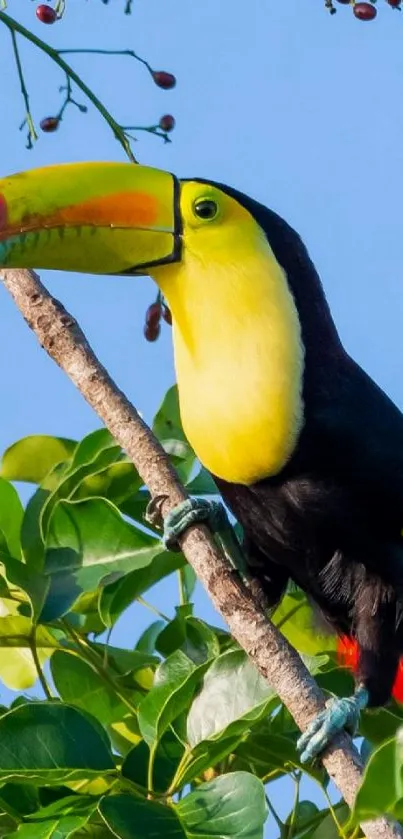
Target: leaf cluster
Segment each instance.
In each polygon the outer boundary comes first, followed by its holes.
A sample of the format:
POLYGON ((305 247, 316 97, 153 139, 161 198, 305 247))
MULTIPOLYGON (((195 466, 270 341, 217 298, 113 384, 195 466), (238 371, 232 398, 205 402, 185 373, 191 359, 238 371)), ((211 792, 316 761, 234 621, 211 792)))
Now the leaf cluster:
MULTIPOLYGON (((139 839, 156 835, 171 837, 243 837, 261 839, 269 809, 276 822, 273 835, 281 839, 320 839, 356 835, 355 821, 386 811, 400 818, 403 813, 402 713, 399 706, 363 716, 361 733, 368 762, 365 779, 352 817, 342 804, 332 805, 327 791, 328 779, 322 768, 301 766, 296 748, 297 731, 292 718, 229 634, 196 616, 193 601, 195 577, 182 554, 166 551, 157 532, 144 521, 149 495, 134 467, 107 431, 100 428, 79 441, 35 435, 16 442, 3 455, 0 482, 0 680, 18 694, 9 707, 0 708, 0 837, 11 839, 139 839), (137 602, 147 606, 147 591, 172 573, 178 576, 180 597, 170 616, 160 613, 139 637, 128 638, 127 647, 114 646, 111 634, 122 615, 137 602), (273 803, 273 783, 287 775, 295 785, 294 805, 284 821, 277 816, 273 803), (326 806, 322 809, 300 797, 300 783, 304 772, 323 790, 326 806), (14 484, 33 484, 33 493, 24 508, 14 484), (44 698, 33 698, 25 692, 38 683, 44 698)), ((289 591, 272 618, 298 650, 324 689, 340 695, 350 690, 350 675, 338 666, 334 639, 315 630, 311 609, 300 590, 289 591)), ((171 388, 155 418, 154 430, 191 493, 210 496, 217 492, 211 477, 199 465, 181 429, 176 389, 171 388)))

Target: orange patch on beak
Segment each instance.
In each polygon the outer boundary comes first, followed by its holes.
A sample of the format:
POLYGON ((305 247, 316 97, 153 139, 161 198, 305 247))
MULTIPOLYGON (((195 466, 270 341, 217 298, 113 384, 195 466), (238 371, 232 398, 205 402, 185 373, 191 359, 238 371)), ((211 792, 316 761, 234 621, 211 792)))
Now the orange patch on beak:
POLYGON ((80 225, 111 226, 126 228, 146 228, 151 226, 155 223, 157 216, 157 202, 155 198, 144 193, 137 193, 123 192, 115 194, 90 199, 75 206, 66 207, 54 216, 69 224, 80 225))
POLYGON ((86 226, 137 229, 146 229, 156 224, 158 213, 157 199, 145 193, 133 192, 122 192, 105 196, 95 197, 81 203, 64 207, 47 216, 37 214, 24 216, 18 223, 7 224, 7 205, 4 197, 0 194, 0 241, 16 235, 43 229, 59 228, 75 226, 86 226))

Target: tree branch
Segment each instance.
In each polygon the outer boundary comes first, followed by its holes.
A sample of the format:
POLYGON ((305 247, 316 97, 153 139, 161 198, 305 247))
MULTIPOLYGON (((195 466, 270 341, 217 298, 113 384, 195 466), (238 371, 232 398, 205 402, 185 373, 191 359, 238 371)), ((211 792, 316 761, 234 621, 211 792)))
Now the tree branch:
MULTIPOLYGON (((3 282, 30 327, 35 333, 41 345, 70 378, 128 455, 153 496, 165 496, 163 515, 187 496, 164 451, 135 409, 117 387, 96 357, 76 321, 48 292, 33 272, 22 270, 2 270, 3 282)), ((207 529, 201 525, 194 525, 180 538, 183 552, 207 591, 216 608, 228 624, 230 631, 289 710, 300 729, 304 730, 313 718, 325 706, 324 696, 297 653, 268 619, 251 592, 243 587, 217 547, 207 529)), ((323 764, 347 803, 351 807, 361 780, 362 766, 358 753, 347 734, 340 734, 323 755, 323 764)), ((396 839, 403 836, 400 826, 383 818, 363 823, 362 828, 368 839, 396 839)))

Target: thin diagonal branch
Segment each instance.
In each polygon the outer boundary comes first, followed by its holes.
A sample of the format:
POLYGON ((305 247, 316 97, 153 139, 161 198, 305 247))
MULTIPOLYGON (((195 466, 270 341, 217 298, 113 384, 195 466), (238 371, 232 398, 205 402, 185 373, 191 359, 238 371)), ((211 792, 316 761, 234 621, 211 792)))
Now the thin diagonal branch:
MULTIPOLYGON (((59 302, 51 297, 34 272, 22 270, 2 270, 3 282, 27 322, 46 351, 67 374, 129 456, 153 496, 165 496, 163 515, 187 496, 163 449, 124 394, 119 390, 93 352, 78 324, 59 302)), ((247 653, 291 713, 300 729, 304 730, 325 704, 323 694, 296 652, 268 619, 251 592, 243 587, 204 526, 195 524, 180 538, 183 552, 207 590, 214 605, 226 621, 232 634, 247 653)), ((347 803, 352 806, 361 780, 362 766, 358 753, 347 734, 340 734, 323 755, 323 764, 347 803)), ((402 839, 403 832, 400 826, 382 817, 362 824, 367 839, 402 839)))

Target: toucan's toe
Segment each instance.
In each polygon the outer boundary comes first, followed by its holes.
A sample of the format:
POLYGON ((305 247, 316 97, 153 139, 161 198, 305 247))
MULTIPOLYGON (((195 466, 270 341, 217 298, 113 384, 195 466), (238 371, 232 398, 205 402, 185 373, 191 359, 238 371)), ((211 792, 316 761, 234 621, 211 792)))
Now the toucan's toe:
POLYGON ((335 735, 344 729, 355 735, 359 724, 360 712, 368 704, 368 694, 365 688, 360 687, 352 697, 346 698, 337 698, 323 711, 318 714, 298 740, 297 747, 301 756, 301 762, 305 763, 314 759, 328 746, 335 735))
POLYGON ((164 525, 163 540, 166 547, 170 550, 180 550, 178 543, 178 538, 192 525, 202 522, 209 523, 213 531, 217 528, 222 517, 225 513, 221 503, 204 499, 197 499, 189 498, 175 507, 169 512, 164 521, 164 525))

